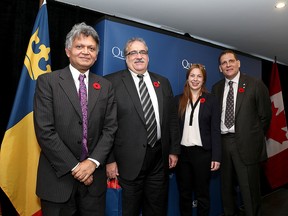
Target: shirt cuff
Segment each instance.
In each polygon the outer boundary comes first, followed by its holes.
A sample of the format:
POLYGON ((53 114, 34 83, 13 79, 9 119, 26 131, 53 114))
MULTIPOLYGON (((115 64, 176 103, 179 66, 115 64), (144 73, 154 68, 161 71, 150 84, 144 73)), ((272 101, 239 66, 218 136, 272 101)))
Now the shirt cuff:
POLYGON ((73 167, 71 171, 73 172, 79 165, 81 163, 77 163, 77 164, 74 168, 73 167))
POLYGON ((98 168, 100 164, 97 160, 90 158, 86 158, 89 160, 95 163, 96 164, 96 168, 98 168))

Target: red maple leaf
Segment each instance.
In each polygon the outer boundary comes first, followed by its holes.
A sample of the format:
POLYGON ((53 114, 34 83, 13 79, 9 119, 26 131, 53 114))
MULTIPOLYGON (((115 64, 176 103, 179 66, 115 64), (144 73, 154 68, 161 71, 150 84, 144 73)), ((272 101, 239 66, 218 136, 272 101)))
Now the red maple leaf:
POLYGON ((268 130, 267 134, 267 138, 270 138, 276 141, 281 144, 285 141, 287 140, 286 135, 286 131, 282 130, 284 129, 281 129, 287 127, 285 114, 284 109, 280 114, 279 112, 278 117, 276 114, 278 110, 278 107, 277 109, 272 101, 272 117, 269 130, 268 130))

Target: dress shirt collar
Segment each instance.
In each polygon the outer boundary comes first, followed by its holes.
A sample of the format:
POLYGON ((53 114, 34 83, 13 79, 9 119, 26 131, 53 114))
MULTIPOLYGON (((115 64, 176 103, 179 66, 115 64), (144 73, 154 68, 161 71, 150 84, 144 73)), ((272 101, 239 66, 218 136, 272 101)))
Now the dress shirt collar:
POLYGON ((80 74, 85 74, 86 76, 85 82, 86 84, 88 83, 89 71, 88 69, 85 73, 82 73, 77 70, 77 69, 70 64, 69 67, 70 70, 72 74, 74 82, 77 83, 80 81, 78 79, 80 74))
MULTIPOLYGON (((128 69, 133 77, 139 79, 137 76, 138 74, 129 69, 128 69)), ((145 80, 145 77, 149 75, 148 71, 146 70, 143 74, 145 80)))
POLYGON ((229 81, 233 81, 234 84, 235 82, 238 86, 239 82, 240 74, 240 70, 235 77, 231 80, 230 80, 226 78, 225 79, 225 86, 226 86, 230 85, 229 84, 228 85, 229 81))

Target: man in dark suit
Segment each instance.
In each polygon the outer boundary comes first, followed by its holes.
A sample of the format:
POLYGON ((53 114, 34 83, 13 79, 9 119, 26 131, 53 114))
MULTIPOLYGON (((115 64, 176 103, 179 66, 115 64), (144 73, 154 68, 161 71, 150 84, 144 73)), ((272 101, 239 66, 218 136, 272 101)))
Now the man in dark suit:
POLYGON ((176 106, 173 100, 173 94, 171 86, 167 78, 148 71, 147 69, 149 60, 148 53, 148 48, 144 40, 140 38, 132 38, 126 44, 124 52, 128 69, 104 76, 111 81, 115 90, 115 94, 117 103, 117 109, 118 129, 115 138, 113 151, 109 158, 107 166, 107 177, 112 178, 117 177, 123 190, 123 206, 122 210, 123 216, 137 216, 142 209, 142 215, 153 216, 163 216, 167 214, 169 168, 175 167, 177 162, 180 151, 180 137, 177 116, 176 106), (146 122, 140 99, 140 91, 138 85, 141 80, 137 77, 142 75, 145 83, 146 83, 153 106, 157 123, 156 143, 153 147, 148 144, 148 135, 146 122))
POLYGON ((268 90, 266 86, 259 80, 246 75, 240 72, 240 61, 232 50, 224 50, 219 57, 219 69, 226 78, 216 83, 212 88, 212 93, 218 96, 222 108, 221 123, 222 145, 222 159, 221 170, 222 192, 223 209, 225 215, 237 215, 238 213, 235 190, 235 180, 239 185, 242 197, 246 216, 257 216, 261 215, 260 169, 259 163, 267 158, 265 139, 265 134, 269 127, 272 114, 271 109, 271 104, 268 90), (233 110, 232 112, 228 111, 230 102, 226 101, 227 95, 229 95, 229 88, 231 88, 232 97, 227 97, 231 99, 233 110), (225 118, 225 113, 229 113, 229 117, 225 118))
POLYGON ((39 76, 37 82, 34 100, 34 120, 36 136, 41 149, 38 169, 36 194, 41 198, 41 208, 44 216, 67 216, 73 215, 90 216, 105 216, 106 184, 107 179, 105 162, 112 148, 114 135, 117 129, 116 106, 112 85, 109 81, 88 71, 95 62, 99 51, 99 38, 97 33, 91 26, 81 23, 74 26, 67 35, 65 45, 65 50, 70 62, 69 67, 39 76), (80 105, 80 94, 85 101, 80 105), (81 75, 84 79, 84 83, 78 80, 81 75), (84 89, 80 92, 78 96, 78 89, 84 89))

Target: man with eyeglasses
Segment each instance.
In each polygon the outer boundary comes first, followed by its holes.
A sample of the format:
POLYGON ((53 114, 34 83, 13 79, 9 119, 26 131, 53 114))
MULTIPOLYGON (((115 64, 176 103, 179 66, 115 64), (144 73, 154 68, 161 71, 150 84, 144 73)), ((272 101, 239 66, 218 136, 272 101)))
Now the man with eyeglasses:
POLYGON ((215 84, 212 88, 212 93, 218 96, 222 112, 221 117, 222 151, 221 176, 222 188, 222 197, 224 216, 233 215, 238 215, 239 213, 237 202, 236 186, 239 186, 244 206, 245 216, 261 216, 261 210, 260 172, 260 162, 267 159, 265 139, 265 134, 269 127, 272 114, 271 109, 271 104, 268 90, 262 81, 240 72, 240 61, 232 50, 225 50, 220 55, 218 60, 220 72, 226 77, 215 84))
POLYGON ((173 94, 171 86, 167 78, 151 72, 147 70, 149 61, 148 48, 145 42, 142 38, 133 38, 127 41, 124 51, 126 60, 127 69, 104 76, 111 81, 115 91, 118 113, 117 111, 118 129, 115 137, 113 153, 111 153, 107 163, 107 174, 108 178, 118 178, 120 185, 123 189, 122 204, 122 216, 138 216, 142 210, 142 215, 153 216, 166 216, 168 199, 169 168, 173 168, 177 165, 178 155, 180 152, 180 136, 177 115, 176 106, 173 99, 173 94))

